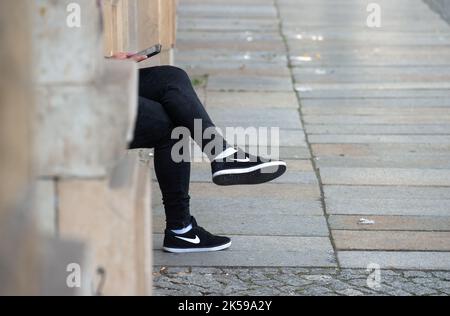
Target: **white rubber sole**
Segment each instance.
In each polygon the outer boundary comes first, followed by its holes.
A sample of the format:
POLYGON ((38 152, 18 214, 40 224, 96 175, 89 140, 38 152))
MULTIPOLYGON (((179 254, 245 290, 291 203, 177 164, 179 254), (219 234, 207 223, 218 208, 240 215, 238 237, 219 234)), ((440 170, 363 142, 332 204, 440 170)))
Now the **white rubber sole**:
POLYGON ((230 169, 219 171, 215 173, 214 173, 212 177, 214 178, 218 176, 234 174, 241 174, 250 173, 255 171, 278 166, 282 166, 287 167, 286 163, 282 161, 275 161, 271 162, 263 163, 262 164, 255 166, 247 168, 234 169, 230 169))
POLYGON ((269 182, 281 176, 286 172, 287 168, 287 164, 282 161, 274 161, 272 162, 262 163, 258 165, 251 167, 246 168, 232 169, 222 170, 214 173, 212 178, 214 183, 220 186, 243 185, 255 185, 269 182))
POLYGON ((220 246, 208 248, 175 248, 163 247, 163 250, 167 252, 174 253, 186 253, 205 252, 214 252, 224 250, 230 247, 232 243, 231 241, 228 243, 220 246))

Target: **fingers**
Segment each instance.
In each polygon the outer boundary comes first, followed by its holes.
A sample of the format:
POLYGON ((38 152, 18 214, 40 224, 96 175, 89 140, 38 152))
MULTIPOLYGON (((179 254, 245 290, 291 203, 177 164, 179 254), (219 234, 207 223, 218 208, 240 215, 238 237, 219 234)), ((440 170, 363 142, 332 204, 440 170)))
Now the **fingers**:
POLYGON ((146 56, 134 56, 133 59, 134 60, 137 62, 140 62, 145 60, 149 58, 146 56))
POLYGON ((129 59, 133 59, 134 61, 139 62, 146 60, 148 58, 147 56, 137 55, 133 53, 128 53, 127 55, 129 59))
POLYGON ((137 55, 134 53, 118 52, 116 53, 115 53, 111 56, 107 58, 109 58, 121 60, 125 60, 130 59, 134 60, 136 62, 140 62, 145 60, 149 58, 146 56, 137 55))
POLYGON ((118 53, 114 53, 110 58, 117 59, 121 60, 129 58, 127 57, 127 53, 121 52, 116 52, 118 53))

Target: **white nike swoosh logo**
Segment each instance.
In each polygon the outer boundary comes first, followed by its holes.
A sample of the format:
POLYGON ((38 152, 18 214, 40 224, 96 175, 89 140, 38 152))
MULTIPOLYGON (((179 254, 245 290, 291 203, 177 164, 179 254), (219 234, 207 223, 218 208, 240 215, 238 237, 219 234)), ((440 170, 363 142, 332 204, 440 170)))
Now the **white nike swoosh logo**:
POLYGON ((250 162, 250 158, 245 158, 247 159, 231 159, 231 161, 240 162, 244 162, 242 163, 249 162, 250 162))
POLYGON ((177 238, 193 244, 199 244, 200 242, 200 240, 198 236, 194 236, 196 237, 194 238, 195 239, 182 237, 178 236, 174 236, 177 238))

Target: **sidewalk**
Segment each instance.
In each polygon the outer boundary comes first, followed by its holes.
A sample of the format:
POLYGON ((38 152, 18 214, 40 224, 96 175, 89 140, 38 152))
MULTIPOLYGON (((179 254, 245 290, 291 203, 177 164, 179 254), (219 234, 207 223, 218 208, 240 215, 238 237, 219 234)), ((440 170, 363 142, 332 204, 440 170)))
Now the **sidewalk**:
POLYGON ((239 293, 274 294, 450 294, 450 272, 422 272, 428 270, 450 270, 450 27, 420 0, 378 1, 382 9, 382 28, 370 30, 365 23, 368 14, 364 2, 312 0, 180 0, 177 64, 189 72, 209 112, 219 126, 273 126, 281 128, 281 157, 288 162, 289 172, 274 183, 253 187, 220 188, 212 185, 207 164, 195 164, 192 174, 192 211, 202 225, 215 233, 230 235, 234 241, 230 251, 210 254, 171 255, 160 252, 164 220, 159 191, 154 189, 155 283, 157 294, 239 293), (392 283, 383 290, 373 291, 365 286, 366 268, 369 263, 375 263, 386 269, 414 270, 402 272, 385 271, 384 276, 392 283), (375 221, 372 225, 357 224, 363 218, 375 221))

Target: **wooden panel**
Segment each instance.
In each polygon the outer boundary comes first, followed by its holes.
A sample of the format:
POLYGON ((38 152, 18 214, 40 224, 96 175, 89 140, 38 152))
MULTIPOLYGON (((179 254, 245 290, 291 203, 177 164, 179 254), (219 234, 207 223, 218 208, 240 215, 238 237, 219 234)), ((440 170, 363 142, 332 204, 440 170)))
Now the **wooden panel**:
POLYGON ((29 6, 23 1, 0 1, 0 8, 0 86, 0 178, 2 182, 0 189, 0 218, 3 209, 8 205, 15 204, 17 198, 25 192, 25 187, 31 177, 31 124, 30 117, 32 109, 32 86, 30 72, 32 68, 31 57, 29 53, 31 49, 30 36, 30 26, 28 18, 29 6))
POLYGON ((142 50, 143 49, 149 47, 160 42, 159 25, 159 20, 160 0, 138 0, 138 44, 142 50))
POLYGON ((162 44, 164 50, 163 57, 174 47, 176 30, 176 0, 103 0, 105 36, 105 54, 110 56, 113 52, 122 51, 134 51, 144 49, 158 43, 162 44))
POLYGON ((128 50, 129 44, 129 34, 130 30, 129 23, 129 0, 102 0, 104 20, 105 38, 105 55, 109 56, 114 52, 128 50))
POLYGON ((164 49, 169 49, 173 48, 175 41, 175 0, 160 0, 160 19, 159 28, 160 38, 161 44, 166 48, 164 49))

